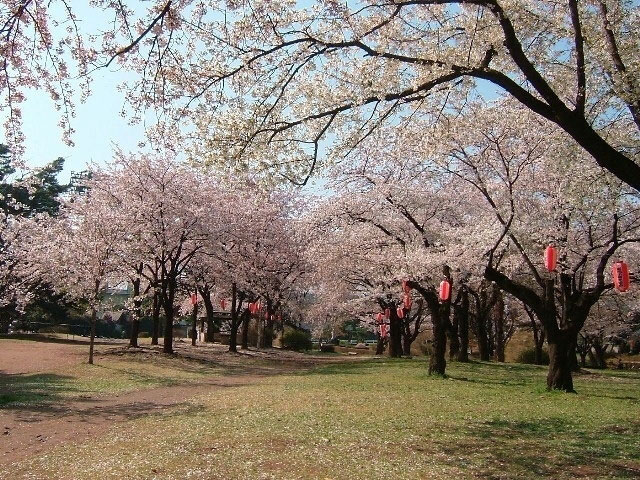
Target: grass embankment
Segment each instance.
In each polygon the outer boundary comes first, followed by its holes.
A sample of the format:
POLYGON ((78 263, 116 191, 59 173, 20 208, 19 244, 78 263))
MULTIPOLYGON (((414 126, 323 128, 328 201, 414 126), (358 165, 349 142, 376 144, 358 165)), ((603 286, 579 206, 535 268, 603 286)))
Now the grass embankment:
POLYGON ((424 359, 392 361, 376 360, 319 367, 310 373, 273 376, 250 385, 215 389, 160 417, 141 418, 119 425, 106 435, 86 443, 53 449, 45 456, 28 460, 0 473, 1 478, 137 479, 240 478, 312 479, 497 478, 637 478, 640 474, 640 374, 636 372, 609 372, 576 377, 577 395, 547 392, 543 390, 545 369, 533 366, 477 363, 449 365, 449 379, 427 376, 424 359))

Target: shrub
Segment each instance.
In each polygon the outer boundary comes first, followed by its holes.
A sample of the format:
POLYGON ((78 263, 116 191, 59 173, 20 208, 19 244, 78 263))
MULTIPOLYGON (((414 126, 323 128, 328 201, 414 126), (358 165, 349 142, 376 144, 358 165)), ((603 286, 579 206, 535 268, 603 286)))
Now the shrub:
MULTIPOLYGON (((535 348, 528 348, 522 351, 521 351, 516 360, 517 363, 530 364, 535 364, 535 348)), ((547 351, 543 349, 542 354, 542 365, 549 365, 549 355, 547 351)))
POLYGON ((283 347, 286 349, 298 351, 311 350, 312 344, 310 334, 304 331, 300 330, 290 330, 284 334, 282 340, 283 347))
POLYGON ((320 347, 320 351, 325 352, 335 352, 335 349, 334 345, 329 345, 325 344, 320 347))

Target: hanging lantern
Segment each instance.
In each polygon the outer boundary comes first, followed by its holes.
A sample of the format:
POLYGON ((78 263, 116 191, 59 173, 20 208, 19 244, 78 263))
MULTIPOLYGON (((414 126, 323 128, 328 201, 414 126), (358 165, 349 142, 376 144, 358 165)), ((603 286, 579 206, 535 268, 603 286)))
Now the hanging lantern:
POLYGON ((380 328, 380 336, 383 338, 387 336, 387 325, 385 324, 381 324, 379 328, 380 328))
POLYGON ((192 293, 190 297, 191 304, 194 306, 197 304, 197 295, 196 293, 192 293))
POLYGON ((551 245, 546 247, 544 255, 544 260, 545 266, 549 272, 556 270, 557 260, 557 249, 551 245))
POLYGON ((445 280, 444 280, 440 283, 439 292, 439 297, 442 302, 449 300, 451 287, 449 281, 445 280))
POLYGON ((257 310, 255 301, 251 303, 249 303, 249 310, 251 314, 255 314, 257 310))
POLYGON ((404 317, 404 311, 403 307, 398 307, 397 310, 397 314, 398 318, 403 319, 404 317))
POLYGON ((626 292, 629 288, 630 282, 630 278, 628 266, 625 262, 621 261, 613 263, 612 270, 612 276, 615 288, 621 292, 626 292))
POLYGON ((391 312, 390 308, 386 308, 384 312, 384 315, 386 319, 389 319, 391 314, 391 312))
POLYGON ((402 288, 405 293, 406 294, 410 293, 411 289, 408 285, 408 281, 407 280, 403 280, 402 283, 402 288))
POLYGON ((223 311, 224 310, 226 309, 226 301, 225 299, 221 299, 220 304, 220 305, 223 311))
POLYGON ((405 309, 410 310, 412 305, 412 300, 411 296, 407 293, 405 293, 403 300, 403 304, 405 309))
POLYGON ((379 313, 376 314, 375 318, 377 323, 382 323, 383 319, 383 314, 379 312, 379 313))

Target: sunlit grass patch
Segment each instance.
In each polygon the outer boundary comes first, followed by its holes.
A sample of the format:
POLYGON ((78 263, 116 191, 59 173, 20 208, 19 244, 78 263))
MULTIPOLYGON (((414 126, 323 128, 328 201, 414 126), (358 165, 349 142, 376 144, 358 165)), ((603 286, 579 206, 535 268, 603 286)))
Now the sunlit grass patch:
POLYGON ((542 388, 546 371, 540 367, 490 363, 450 364, 448 379, 428 377, 424 360, 381 360, 323 366, 310 372, 271 377, 242 386, 215 388, 158 417, 140 418, 114 427, 109 434, 90 442, 53 449, 47 456, 23 462, 6 470, 7 478, 147 478, 151 479, 214 478, 336 479, 417 478, 638 478, 640 463, 640 380, 634 375, 623 374, 614 382, 611 375, 581 375, 576 378, 577 395, 549 393, 542 388))

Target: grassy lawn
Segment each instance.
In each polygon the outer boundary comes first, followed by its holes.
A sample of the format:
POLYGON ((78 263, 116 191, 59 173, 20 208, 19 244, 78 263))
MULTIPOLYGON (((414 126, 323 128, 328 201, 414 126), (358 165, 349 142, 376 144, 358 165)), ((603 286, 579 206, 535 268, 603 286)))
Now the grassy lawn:
POLYGON ((159 355, 149 356, 138 355, 137 357, 127 356, 112 356, 106 360, 97 360, 95 365, 89 365, 84 361, 53 368, 51 372, 7 375, 0 375, 0 408, 33 408, 61 402, 65 400, 90 396, 95 397, 121 393, 148 388, 198 382, 205 377, 221 373, 222 369, 202 363, 178 358, 170 359, 159 355))
POLYGON ((579 395, 548 393, 543 389, 545 368, 512 364, 450 364, 448 379, 427 376, 425 360, 380 360, 330 365, 306 373, 275 376, 244 386, 218 388, 205 395, 190 400, 162 416, 140 418, 114 427, 109 433, 90 442, 55 448, 43 456, 0 470, 0 478, 136 479, 243 478, 305 479, 526 478, 638 478, 640 474, 640 372, 608 372, 578 376, 575 382, 579 395))

